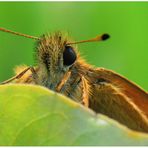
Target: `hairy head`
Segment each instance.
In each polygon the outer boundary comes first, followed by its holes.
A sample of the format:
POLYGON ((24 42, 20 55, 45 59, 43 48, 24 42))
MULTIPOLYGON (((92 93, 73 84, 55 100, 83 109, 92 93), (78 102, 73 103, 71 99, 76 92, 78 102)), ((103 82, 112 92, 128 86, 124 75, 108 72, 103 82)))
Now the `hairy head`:
POLYGON ((44 72, 49 74, 47 75, 52 79, 58 79, 64 75, 64 73, 68 71, 76 61, 77 57, 76 51, 74 47, 71 45, 66 44, 69 42, 67 38, 62 33, 58 32, 55 33, 50 35, 49 34, 45 35, 42 36, 38 42, 38 44, 36 48, 37 51, 36 58, 39 64, 39 67, 43 70, 44 68, 44 72))
POLYGON ((43 35, 39 41, 38 40, 37 53, 37 60, 44 65, 47 69, 49 71, 54 68, 59 70, 59 69, 63 70, 68 68, 66 67, 69 67, 73 65, 76 60, 76 52, 73 46, 67 45, 68 41, 69 40, 60 33, 61 32, 56 32, 56 33, 49 35, 43 35))

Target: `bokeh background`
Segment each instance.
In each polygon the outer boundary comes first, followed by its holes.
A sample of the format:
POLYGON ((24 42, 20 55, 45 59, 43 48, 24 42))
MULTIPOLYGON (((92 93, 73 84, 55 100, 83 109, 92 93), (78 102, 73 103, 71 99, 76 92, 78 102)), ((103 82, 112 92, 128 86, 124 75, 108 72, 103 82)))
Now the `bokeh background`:
MULTIPOLYGON (((105 32, 111 35, 111 39, 105 42, 80 44, 78 46, 79 50, 89 63, 98 67, 102 67, 113 70, 123 75, 136 83, 146 90, 148 90, 148 20, 148 2, 0 2, 0 27, 2 27, 30 35, 39 36, 46 32, 53 32, 58 30, 67 31, 74 40, 88 39, 105 32)), ((33 65, 35 64, 33 56, 34 54, 35 41, 30 39, 12 35, 7 33, 0 32, 0 82, 13 76, 13 68, 17 65, 25 64, 29 65, 33 65)))

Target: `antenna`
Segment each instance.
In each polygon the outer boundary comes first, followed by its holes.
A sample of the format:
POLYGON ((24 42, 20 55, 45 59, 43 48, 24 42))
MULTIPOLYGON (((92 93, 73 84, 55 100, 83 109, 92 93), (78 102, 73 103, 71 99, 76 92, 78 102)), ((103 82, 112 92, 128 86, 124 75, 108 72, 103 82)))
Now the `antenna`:
POLYGON ((99 35, 96 37, 88 40, 84 40, 76 42, 72 42, 66 44, 68 45, 73 44, 77 44, 81 43, 90 42, 102 41, 107 40, 110 36, 111 35, 104 33, 106 34, 99 35))
POLYGON ((36 40, 40 40, 40 38, 33 36, 28 35, 17 32, 12 31, 4 28, 0 28, 0 32, 1 31, 9 33, 16 35, 21 36, 28 38, 35 39, 36 40))

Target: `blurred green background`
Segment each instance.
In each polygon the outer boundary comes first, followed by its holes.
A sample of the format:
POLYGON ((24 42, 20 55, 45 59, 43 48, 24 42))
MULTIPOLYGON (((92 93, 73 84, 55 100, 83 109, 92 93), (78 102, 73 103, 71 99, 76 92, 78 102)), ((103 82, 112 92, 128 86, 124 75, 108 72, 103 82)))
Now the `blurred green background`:
MULTIPOLYGON (((0 2, 0 27, 4 27, 11 30, 36 36, 39 36, 46 32, 52 32, 58 30, 67 31, 74 40, 88 39, 102 33, 108 33, 112 36, 107 42, 79 44, 78 46, 79 50, 89 63, 98 67, 102 67, 113 70, 123 75, 138 84, 146 90, 148 90, 148 36, 148 2, 0 2)), ((12 35, 7 33, 0 32, 0 82, 13 76, 13 68, 17 65, 25 64, 30 65, 35 65, 33 56, 34 54, 35 41, 30 39, 12 35)))

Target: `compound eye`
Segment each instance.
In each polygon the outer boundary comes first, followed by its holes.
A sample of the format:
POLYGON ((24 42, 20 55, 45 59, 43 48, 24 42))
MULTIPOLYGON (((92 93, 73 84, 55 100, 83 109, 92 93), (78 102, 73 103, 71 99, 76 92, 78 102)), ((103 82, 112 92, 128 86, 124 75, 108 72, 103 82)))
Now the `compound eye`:
POLYGON ((69 66, 73 64, 75 62, 76 58, 76 54, 72 47, 70 46, 65 46, 65 49, 63 53, 63 57, 64 65, 69 66))

